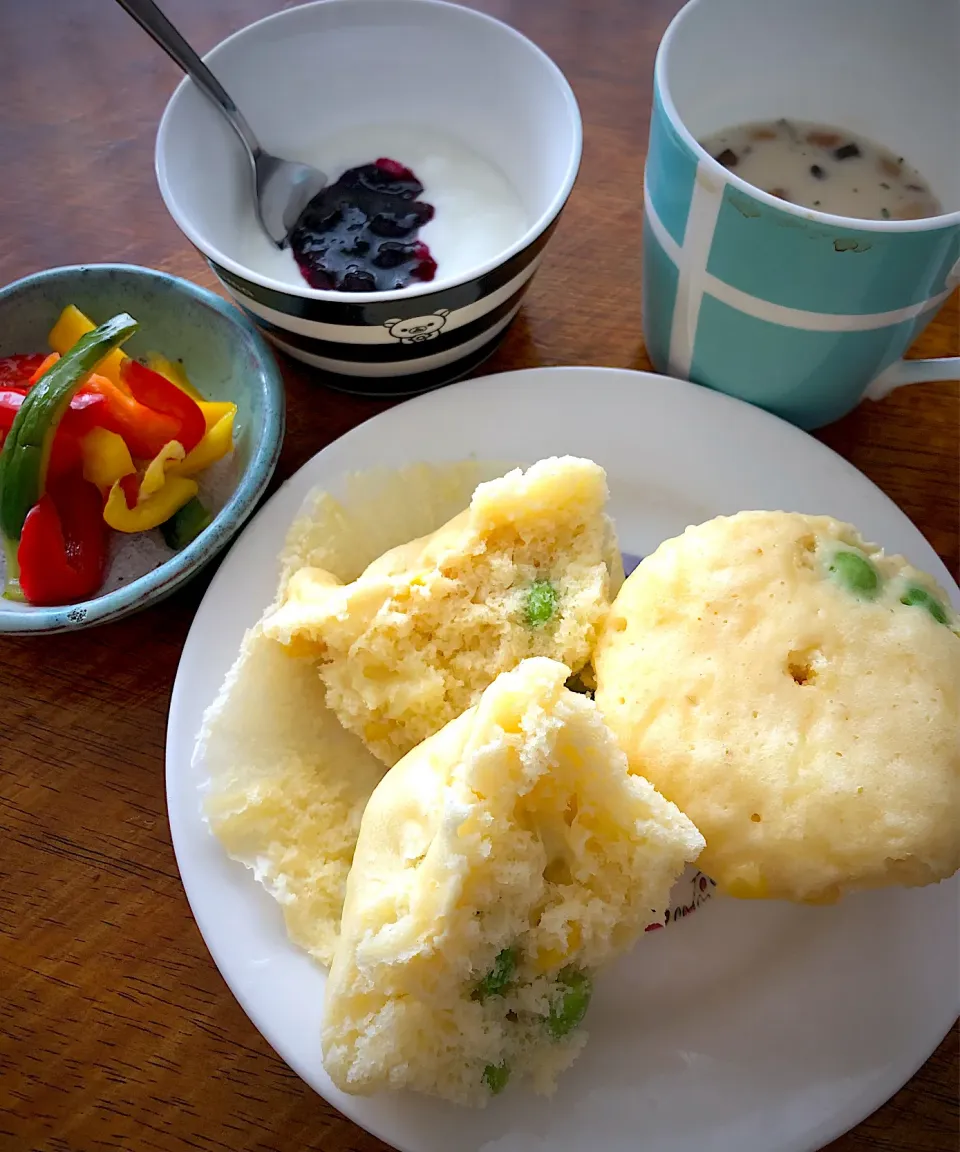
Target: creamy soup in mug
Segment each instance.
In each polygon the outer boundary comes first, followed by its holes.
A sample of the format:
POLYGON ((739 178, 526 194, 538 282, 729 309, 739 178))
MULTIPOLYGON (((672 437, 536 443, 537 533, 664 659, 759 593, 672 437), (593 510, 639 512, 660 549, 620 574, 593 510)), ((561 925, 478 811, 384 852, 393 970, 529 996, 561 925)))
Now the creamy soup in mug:
POLYGON ((868 139, 837 127, 794 120, 783 119, 733 126, 699 140, 702 147, 718 161, 753 186, 794 204, 841 216, 877 220, 903 220, 937 216, 944 210, 925 179, 901 156, 868 139))

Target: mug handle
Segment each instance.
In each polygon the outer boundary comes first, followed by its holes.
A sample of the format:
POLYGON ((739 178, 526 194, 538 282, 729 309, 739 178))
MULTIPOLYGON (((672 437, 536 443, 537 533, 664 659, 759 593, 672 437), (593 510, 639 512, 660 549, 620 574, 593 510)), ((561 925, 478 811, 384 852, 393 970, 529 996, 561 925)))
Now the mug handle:
MULTIPOLYGON (((881 399, 900 387, 915 383, 960 379, 960 356, 933 359, 897 360, 883 372, 867 387, 864 396, 874 400, 881 399)), ((945 280, 945 288, 952 289, 960 285, 960 259, 958 259, 948 273, 945 280)))
POLYGON ((874 400, 879 400, 888 395, 897 388, 914 383, 960 379, 960 356, 930 359, 902 360, 896 361, 876 378, 865 390, 865 397, 874 400))

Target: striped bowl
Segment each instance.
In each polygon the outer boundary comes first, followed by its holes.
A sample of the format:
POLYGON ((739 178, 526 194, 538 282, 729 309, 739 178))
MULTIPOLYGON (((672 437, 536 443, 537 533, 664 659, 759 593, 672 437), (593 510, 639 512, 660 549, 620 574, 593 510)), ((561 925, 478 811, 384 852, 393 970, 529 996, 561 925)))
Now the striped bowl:
POLYGON ((530 224, 511 246, 458 278, 438 279, 396 291, 359 293, 318 290, 266 274, 249 259, 251 230, 256 230, 249 165, 231 129, 190 80, 183 80, 171 99, 160 124, 156 148, 156 170, 162 196, 177 225, 206 258, 228 292, 279 349, 323 372, 325 382, 352 392, 394 396, 422 391, 460 377, 489 355, 518 311, 577 176, 583 130, 575 97, 559 69, 530 41, 494 18, 439 0, 323 0, 277 13, 246 28, 218 45, 206 58, 270 152, 319 165, 333 180, 340 174, 324 160, 322 138, 385 124, 402 124, 455 138, 501 170, 518 193, 530 224))

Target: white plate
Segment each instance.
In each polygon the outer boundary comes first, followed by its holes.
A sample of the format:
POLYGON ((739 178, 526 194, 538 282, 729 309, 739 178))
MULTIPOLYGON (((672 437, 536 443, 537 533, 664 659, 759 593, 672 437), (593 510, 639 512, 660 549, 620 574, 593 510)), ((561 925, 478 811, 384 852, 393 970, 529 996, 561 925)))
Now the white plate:
POLYGON ((716 899, 666 930, 645 935, 633 952, 600 977, 587 1021, 591 1040, 551 1101, 510 1089, 479 1113, 408 1094, 356 1099, 336 1091, 322 1069, 319 1038, 325 975, 286 939, 279 908, 241 865, 229 861, 202 821, 190 761, 194 737, 247 628, 272 598, 277 575, 275 558, 304 495, 317 484, 337 490, 344 473, 379 466, 465 458, 533 460, 565 452, 590 457, 606 467, 622 546, 642 555, 692 522, 744 509, 784 509, 835 515, 935 575, 959 602, 956 584, 915 527, 870 481, 814 439, 756 408, 696 386, 643 373, 591 368, 534 369, 473 380, 412 400, 363 424, 318 454, 282 487, 243 532, 212 582, 187 639, 172 698, 167 748, 167 792, 172 835, 184 886, 202 934, 221 972, 254 1024, 300 1077, 351 1119, 404 1152, 803 1152, 819 1148, 869 1114, 903 1084, 931 1053, 958 1015, 959 879, 918 890, 895 889, 849 898, 833 909, 716 899))

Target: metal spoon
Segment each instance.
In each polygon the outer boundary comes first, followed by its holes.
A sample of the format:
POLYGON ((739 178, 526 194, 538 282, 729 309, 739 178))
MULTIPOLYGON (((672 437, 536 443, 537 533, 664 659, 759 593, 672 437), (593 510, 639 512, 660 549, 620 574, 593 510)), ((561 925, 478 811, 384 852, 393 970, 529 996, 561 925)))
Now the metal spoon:
POLYGON ((190 77, 222 113, 240 138, 249 157, 254 178, 254 198, 259 222, 270 239, 279 248, 286 247, 291 232, 306 205, 327 183, 326 175, 311 166, 279 158, 265 151, 237 106, 209 69, 152 0, 116 0, 190 77))

